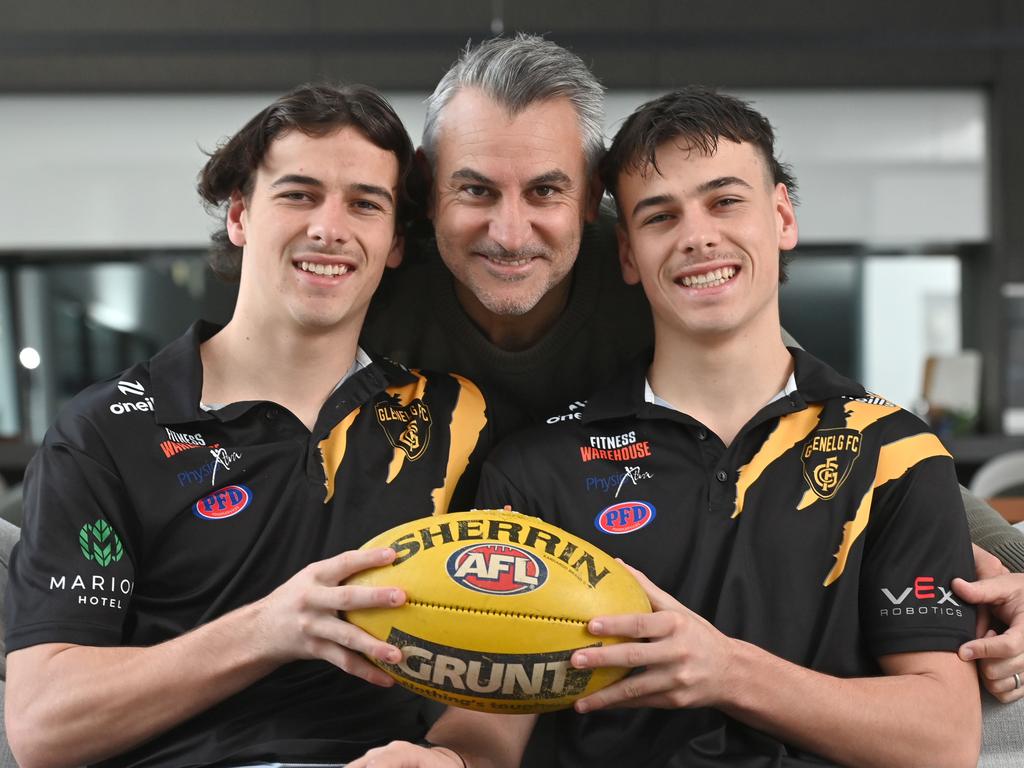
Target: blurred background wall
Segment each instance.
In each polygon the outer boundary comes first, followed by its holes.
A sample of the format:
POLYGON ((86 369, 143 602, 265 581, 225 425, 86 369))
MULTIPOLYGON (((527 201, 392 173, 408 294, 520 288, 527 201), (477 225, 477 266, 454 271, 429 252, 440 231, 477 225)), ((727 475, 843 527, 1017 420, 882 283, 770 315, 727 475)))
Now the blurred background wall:
POLYGON ((608 133, 640 102, 671 88, 693 82, 719 86, 755 102, 777 127, 782 158, 793 165, 801 187, 801 243, 783 291, 784 324, 811 350, 890 399, 923 410, 925 389, 950 374, 966 401, 938 424, 966 475, 988 457, 1024 441, 1024 215, 1024 5, 1016 0, 797 1, 759 2, 456 0, 359 3, 330 0, 138 3, 125 0, 0 2, 0 476, 13 483, 58 407, 82 387, 152 353, 201 315, 221 322, 229 317, 234 295, 205 269, 203 246, 216 222, 203 211, 193 188, 207 151, 282 91, 307 80, 359 81, 378 86, 391 98, 416 142, 422 128, 422 100, 467 41, 518 30, 544 34, 580 54, 609 89, 608 133))

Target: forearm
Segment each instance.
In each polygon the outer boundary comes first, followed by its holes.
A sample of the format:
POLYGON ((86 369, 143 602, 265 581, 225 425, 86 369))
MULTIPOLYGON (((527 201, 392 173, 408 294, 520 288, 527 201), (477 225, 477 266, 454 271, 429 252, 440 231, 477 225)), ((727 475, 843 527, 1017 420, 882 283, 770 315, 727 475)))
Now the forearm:
POLYGON ((81 765, 120 753, 171 728, 253 683, 280 664, 257 639, 260 633, 260 603, 244 607, 181 637, 150 647, 37 646, 13 652, 8 659, 7 700, 8 738, 22 768, 33 766, 81 765))
POLYGON ((728 672, 729 701, 719 707, 737 719, 776 736, 789 743, 848 766, 919 766, 923 756, 928 756, 929 765, 976 766, 980 740, 980 707, 974 668, 942 653, 942 674, 934 674, 920 661, 940 654, 909 654, 887 658, 903 664, 899 673, 876 677, 847 679, 832 677, 794 665, 749 644, 737 641, 736 651, 728 672))
POLYGON ((536 715, 496 715, 449 708, 435 724, 427 735, 427 739, 433 744, 450 748, 460 756, 469 768, 515 768, 519 765, 530 734, 536 721, 536 715))

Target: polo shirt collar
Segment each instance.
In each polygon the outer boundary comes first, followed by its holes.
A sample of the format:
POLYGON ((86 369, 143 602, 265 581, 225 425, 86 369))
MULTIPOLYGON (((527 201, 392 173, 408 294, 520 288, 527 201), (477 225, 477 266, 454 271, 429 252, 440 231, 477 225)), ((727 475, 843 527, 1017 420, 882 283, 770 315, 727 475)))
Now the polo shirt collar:
MULTIPOLYGON (((187 332, 156 354, 150 361, 151 390, 154 395, 154 414, 156 422, 161 425, 170 425, 211 420, 228 421, 250 409, 254 403, 231 403, 215 411, 204 411, 200 406, 203 382, 203 372, 199 348, 201 344, 221 330, 223 326, 200 320, 193 324, 187 332)), ((392 361, 369 353, 371 363, 348 378, 332 393, 324 405, 339 409, 347 405, 364 403, 389 386, 413 383, 416 379, 407 369, 392 361)))
MULTIPOLYGON (((635 364, 588 400, 587 406, 580 421, 587 423, 633 416, 643 418, 665 418, 665 409, 646 401, 646 376, 650 363, 649 359, 640 364, 635 364)), ((799 409, 805 408, 809 403, 820 402, 837 397, 864 397, 867 393, 863 386, 841 375, 829 366, 801 348, 788 347, 794 361, 794 376, 796 383, 796 391, 788 394, 789 402, 799 409)))

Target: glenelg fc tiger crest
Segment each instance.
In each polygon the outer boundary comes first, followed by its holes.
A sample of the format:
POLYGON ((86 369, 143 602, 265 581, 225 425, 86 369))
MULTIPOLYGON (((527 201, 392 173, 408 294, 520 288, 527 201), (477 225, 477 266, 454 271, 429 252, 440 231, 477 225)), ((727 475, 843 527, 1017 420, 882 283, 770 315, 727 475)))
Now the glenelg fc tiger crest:
POLYGON ((810 489, 822 500, 828 500, 834 497, 847 479, 860 452, 862 437, 861 433, 856 430, 844 428, 818 429, 803 446, 801 454, 804 476, 810 489))
POLYGON ((419 398, 412 400, 409 404, 404 406, 398 403, 396 397, 391 400, 377 403, 375 409, 377 419, 392 446, 402 450, 410 461, 414 461, 421 456, 429 444, 432 418, 428 406, 419 398))

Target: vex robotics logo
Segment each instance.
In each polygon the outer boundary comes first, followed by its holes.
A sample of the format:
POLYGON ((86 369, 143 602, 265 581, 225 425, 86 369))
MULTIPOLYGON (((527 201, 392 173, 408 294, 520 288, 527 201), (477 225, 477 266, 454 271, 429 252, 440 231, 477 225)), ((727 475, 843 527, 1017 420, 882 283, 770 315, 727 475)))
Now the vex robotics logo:
POLYGON ((95 523, 82 526, 79 533, 79 542, 82 553, 86 560, 97 562, 99 566, 104 567, 121 560, 124 554, 123 545, 120 539, 109 524, 104 519, 99 519, 95 523))
POLYGON ((810 488, 820 499, 828 500, 834 497, 848 477, 859 454, 862 440, 861 434, 855 430, 842 428, 818 430, 802 448, 803 474, 810 488))
POLYGON ((935 579, 930 576, 918 576, 910 586, 894 590, 885 587, 880 590, 891 607, 880 609, 880 616, 946 615, 959 617, 963 615, 960 605, 954 598, 952 590, 935 583, 935 579))
POLYGON ((423 401, 417 398, 405 406, 399 404, 395 396, 389 400, 375 404, 375 411, 377 419, 392 446, 403 450, 410 461, 415 461, 423 454, 429 443, 432 418, 428 407, 423 401))
POLYGON ((497 595, 511 595, 532 591, 543 585, 547 579, 547 567, 540 559, 525 549, 496 543, 481 543, 459 549, 449 557, 446 566, 449 576, 458 584, 474 591, 497 595))

